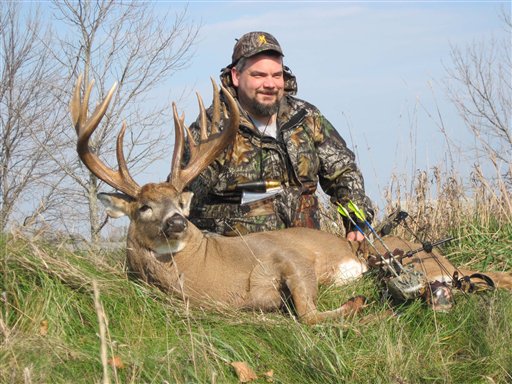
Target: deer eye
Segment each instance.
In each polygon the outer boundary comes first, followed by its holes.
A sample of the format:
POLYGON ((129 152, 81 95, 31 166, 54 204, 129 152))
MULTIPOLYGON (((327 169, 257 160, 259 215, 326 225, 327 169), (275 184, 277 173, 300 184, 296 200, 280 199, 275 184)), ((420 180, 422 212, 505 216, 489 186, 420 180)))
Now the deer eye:
POLYGON ((139 207, 139 212, 142 213, 150 212, 152 209, 149 205, 145 204, 144 204, 139 207))

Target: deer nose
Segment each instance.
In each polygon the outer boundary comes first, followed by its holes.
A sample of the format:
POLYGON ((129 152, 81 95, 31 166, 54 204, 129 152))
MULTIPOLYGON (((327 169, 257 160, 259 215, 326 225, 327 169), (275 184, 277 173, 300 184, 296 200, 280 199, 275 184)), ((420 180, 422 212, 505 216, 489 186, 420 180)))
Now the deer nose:
POLYGON ((182 232, 187 228, 187 220, 181 215, 176 213, 165 221, 163 229, 163 231, 166 236, 170 236, 170 235, 182 232))

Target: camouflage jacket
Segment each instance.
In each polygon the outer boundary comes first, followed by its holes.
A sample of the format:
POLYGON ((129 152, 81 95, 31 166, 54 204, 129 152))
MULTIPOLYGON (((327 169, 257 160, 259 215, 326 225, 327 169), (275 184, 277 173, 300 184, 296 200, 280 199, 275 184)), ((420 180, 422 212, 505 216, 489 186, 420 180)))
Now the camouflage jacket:
MULTIPOLYGON (((248 116, 239 105, 241 117, 239 131, 233 143, 188 186, 188 190, 194 192, 190 220, 202 229, 226 235, 232 235, 297 226, 320 228, 318 201, 315 192, 319 183, 324 192, 330 196, 333 203, 352 200, 367 212, 370 219, 373 213, 370 201, 365 195, 363 178, 354 160, 354 154, 331 124, 316 107, 291 95, 297 89, 292 77, 293 82, 287 81, 288 88, 279 108, 277 119, 277 138, 264 135, 255 127, 248 116), (283 192, 271 198, 251 204, 240 205, 240 192, 234 191, 236 186, 243 182, 277 180, 283 187, 283 192)), ((195 139, 199 137, 199 120, 189 128, 195 139)), ((224 86, 236 97, 235 91, 222 76, 224 86)), ((212 106, 206 112, 211 122, 212 106)), ((345 223, 346 229, 350 231, 350 223, 345 223)))

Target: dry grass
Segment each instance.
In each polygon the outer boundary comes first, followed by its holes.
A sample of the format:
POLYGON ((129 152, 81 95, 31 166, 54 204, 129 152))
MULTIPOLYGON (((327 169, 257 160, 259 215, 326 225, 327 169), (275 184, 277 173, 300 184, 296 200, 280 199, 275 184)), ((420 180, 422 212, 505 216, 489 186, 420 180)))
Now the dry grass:
MULTIPOLYGON (((480 167, 475 166, 471 175, 471 179, 465 183, 461 176, 454 171, 443 171, 439 166, 427 171, 418 171, 413 177, 412 182, 407 185, 408 181, 405 177, 393 177, 385 194, 386 205, 383 210, 384 215, 388 215, 399 207, 409 213, 412 229, 424 238, 440 238, 460 227, 472 223, 476 223, 484 229, 500 223, 509 223, 512 219, 512 201, 510 187, 504 179, 499 176, 492 178, 485 178, 480 167)), ((398 234, 408 236, 402 229, 398 234)))

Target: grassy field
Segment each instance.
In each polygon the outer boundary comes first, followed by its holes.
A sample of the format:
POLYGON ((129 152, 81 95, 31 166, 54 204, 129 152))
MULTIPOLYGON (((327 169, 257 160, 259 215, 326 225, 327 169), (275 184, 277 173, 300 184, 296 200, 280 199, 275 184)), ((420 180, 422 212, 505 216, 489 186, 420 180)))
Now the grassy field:
MULTIPOLYGON (((237 383, 241 381, 233 363, 240 362, 251 368, 260 383, 512 383, 512 296, 510 292, 496 291, 470 295, 457 295, 455 308, 450 313, 435 313, 419 301, 393 307, 383 299, 376 276, 369 275, 360 281, 343 288, 322 287, 319 306, 331 309, 356 294, 367 295, 370 305, 358 317, 311 327, 300 324, 291 315, 280 313, 235 312, 225 308, 198 309, 166 296, 154 288, 127 279, 123 271, 124 252, 70 251, 63 245, 51 245, 22 237, 2 237, 1 289, 2 295, 0 326, 1 347, 0 358, 0 383, 237 383)), ((512 267, 512 224, 490 224, 485 227, 473 225, 459 226, 457 235, 461 240, 450 245, 446 252, 458 265, 509 271, 512 267)))

